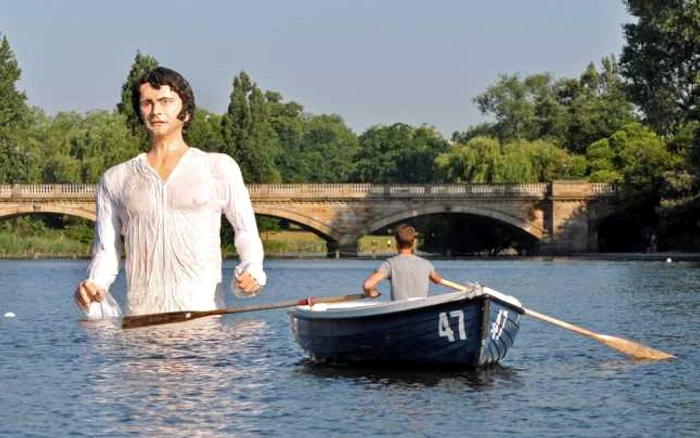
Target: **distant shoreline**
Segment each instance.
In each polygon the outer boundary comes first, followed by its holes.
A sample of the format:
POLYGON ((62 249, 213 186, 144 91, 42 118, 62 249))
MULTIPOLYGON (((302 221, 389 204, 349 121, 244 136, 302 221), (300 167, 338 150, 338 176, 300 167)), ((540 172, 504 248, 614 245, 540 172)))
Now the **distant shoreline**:
MULTIPOLYGON (((549 255, 530 255, 526 256, 506 255, 489 256, 481 255, 450 256, 426 253, 418 253, 424 257, 431 260, 484 260, 495 261, 518 260, 563 260, 567 259, 578 260, 636 261, 689 262, 700 262, 700 253, 682 252, 658 252, 654 253, 585 253, 549 255)), ((69 259, 78 260, 90 260, 90 255, 66 254, 48 254, 36 253, 31 255, 8 255, 0 256, 0 260, 65 260, 69 259)), ((323 253, 276 253, 266 255, 266 260, 310 259, 327 260, 337 258, 333 256, 327 256, 323 253)), ((393 256, 394 253, 362 253, 355 255, 341 255, 337 259, 380 260, 393 256)), ((228 254, 224 256, 224 260, 236 260, 237 256, 228 254)))
POLYGON ((604 260, 619 260, 642 261, 700 261, 700 253, 686 252, 655 252, 653 253, 586 253, 569 256, 558 256, 555 258, 574 258, 581 259, 604 260))

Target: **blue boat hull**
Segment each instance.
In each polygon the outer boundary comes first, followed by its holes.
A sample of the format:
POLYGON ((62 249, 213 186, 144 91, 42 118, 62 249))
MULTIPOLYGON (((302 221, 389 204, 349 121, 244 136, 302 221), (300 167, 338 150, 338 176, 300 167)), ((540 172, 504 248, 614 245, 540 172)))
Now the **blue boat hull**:
POLYGON ((358 307, 335 307, 331 304, 319 312, 308 306, 300 306, 291 312, 293 335, 300 346, 314 360, 346 363, 367 362, 375 363, 450 366, 473 368, 491 365, 502 359, 513 344, 519 328, 520 317, 523 312, 519 304, 502 301, 484 294, 463 293, 459 292, 414 301, 383 303, 358 307))

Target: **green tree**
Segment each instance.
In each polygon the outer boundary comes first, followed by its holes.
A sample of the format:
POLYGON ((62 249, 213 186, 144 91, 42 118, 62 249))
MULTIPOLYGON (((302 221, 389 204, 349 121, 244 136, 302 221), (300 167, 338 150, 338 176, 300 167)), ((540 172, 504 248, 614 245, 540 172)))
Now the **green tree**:
POLYGON ((611 136, 611 145, 614 150, 618 151, 624 183, 633 191, 655 195, 660 192, 661 187, 664 182, 664 173, 670 169, 674 162, 666 147, 665 142, 654 133, 651 129, 638 123, 631 123, 611 136))
POLYGON ((353 159, 359 149, 359 145, 357 137, 345 124, 342 118, 336 115, 318 115, 300 114, 299 119, 299 125, 300 131, 294 135, 287 135, 280 139, 281 152, 277 161, 283 181, 293 183, 333 183, 346 182, 352 179, 354 167, 353 159))
POLYGON ((73 131, 78 129, 82 122, 82 116, 77 112, 60 112, 52 117, 45 117, 39 122, 34 125, 34 135, 41 147, 42 161, 41 178, 44 183, 80 183, 79 163, 71 154, 70 136, 73 131))
POLYGON ((679 127, 690 121, 700 121, 700 13, 700 2, 696 0, 625 0, 629 13, 638 19, 633 23, 624 24, 625 43, 620 61, 623 75, 628 81, 628 90, 632 100, 641 108, 647 122, 660 134, 667 135, 676 132, 679 127))
POLYGON ((354 158, 359 150, 359 142, 357 137, 339 115, 317 115, 304 118, 304 130, 300 146, 300 160, 305 168, 304 180, 308 182, 323 183, 350 182, 355 168, 354 158))
POLYGON ((498 178, 496 182, 511 183, 538 182, 546 182, 567 177, 571 177, 570 172, 575 171, 575 165, 571 163, 571 160, 566 150, 552 143, 541 140, 529 141, 522 140, 509 143, 503 146, 504 158, 514 154, 522 155, 522 158, 515 163, 525 162, 521 165, 532 170, 529 175, 523 174, 521 179, 503 178, 498 178))
POLYGON ((502 147, 501 157, 492 161, 494 165, 492 172, 492 182, 497 183, 503 182, 508 183, 523 183, 536 181, 536 171, 533 166, 533 162, 531 156, 533 152, 529 150, 529 142, 526 140, 519 140, 507 144, 502 147))
POLYGON ((302 174, 303 163, 301 155, 303 128, 304 121, 302 120, 303 106, 293 101, 284 103, 281 93, 273 91, 265 91, 265 99, 270 122, 277 136, 278 152, 275 157, 275 165, 279 171, 281 180, 285 182, 306 182, 307 175, 302 174))
POLYGON ((522 79, 517 75, 503 75, 485 92, 474 99, 482 113, 496 119, 491 123, 478 125, 463 133, 454 133, 453 140, 460 143, 466 143, 472 138, 479 136, 497 137, 503 144, 522 139, 531 141, 539 139, 554 142, 576 154, 583 154, 590 143, 607 137, 634 119, 632 104, 627 99, 617 63, 613 57, 602 58, 600 72, 592 62, 579 78, 555 80, 547 73, 531 75, 522 79))
POLYGON ((469 127, 467 131, 461 132, 457 131, 452 134, 451 138, 451 142, 455 144, 465 144, 469 142, 472 138, 479 137, 491 137, 495 136, 494 124, 486 122, 475 125, 469 127))
POLYGON ((692 121, 679 128, 678 132, 672 137, 668 138, 667 145, 669 152, 674 159, 673 165, 671 170, 667 172, 666 177, 667 184, 662 195, 673 203, 682 203, 694 197, 696 179, 694 175, 700 175, 700 121, 692 121))
POLYGON ((562 148, 554 143, 541 140, 530 141, 522 139, 501 145, 497 139, 490 137, 474 137, 465 144, 457 144, 438 157, 436 161, 446 181, 457 183, 517 183, 548 182, 555 179, 583 177, 586 169, 584 157, 569 154, 562 148))
POLYGON ((222 118, 222 128, 224 143, 224 151, 233 157, 238 163, 247 183, 272 183, 279 182, 281 178, 275 163, 275 159, 278 153, 278 144, 277 135, 273 127, 263 93, 245 72, 241 72, 233 81, 233 87, 227 112, 222 118))
POLYGON ((588 148, 586 152, 586 156, 589 166, 590 174, 588 179, 592 182, 617 183, 622 180, 622 176, 619 171, 619 161, 611 146, 609 139, 605 138, 592 143, 588 148))
POLYGON ((36 158, 33 150, 26 135, 26 131, 31 121, 31 111, 27 103, 27 95, 17 89, 17 83, 21 77, 21 70, 6 36, 3 35, 0 44, 0 183, 14 183, 28 181, 31 177, 31 167, 36 158))
POLYGON ((118 113, 100 110, 88 112, 85 116, 78 127, 69 134, 70 156, 76 159, 79 165, 79 175, 81 183, 97 183, 105 171, 110 167, 133 157, 139 153, 138 142, 126 127, 124 116, 118 113))
POLYGON ((221 126, 222 120, 222 116, 212 113, 209 111, 198 107, 194 117, 189 126, 185 136, 189 145, 210 152, 222 152, 224 149, 224 141, 221 126))
POLYGON ((38 137, 44 149, 44 164, 42 172, 43 180, 49 183, 97 183, 103 174, 109 167, 132 158, 139 152, 139 143, 126 126, 124 116, 115 112, 98 110, 89 112, 84 117, 77 113, 59 113, 48 121, 39 131, 38 137))
POLYGON ((602 70, 598 71, 593 63, 590 63, 586 70, 578 80, 562 80, 556 86, 560 104, 564 110, 561 115, 562 120, 556 125, 562 129, 557 136, 562 144, 566 149, 575 153, 584 153, 590 144, 602 138, 606 138, 635 119, 631 102, 627 98, 617 62, 613 57, 602 58, 601 64, 602 70))
POLYGON ((473 99, 482 114, 491 116, 495 118, 495 122, 491 127, 491 134, 495 136, 502 142, 506 142, 518 139, 533 139, 551 135, 554 128, 559 110, 554 93, 553 80, 550 74, 545 73, 527 76, 524 80, 518 75, 501 75, 494 85, 491 86, 482 94, 473 99))
POLYGON ((666 172, 673 169, 677 160, 668 150, 664 141, 660 138, 649 128, 637 122, 633 122, 627 125, 607 138, 594 143, 587 149, 587 156, 591 171, 591 180, 623 183, 628 192, 638 196, 646 196, 657 199, 664 184, 666 172))
POLYGON ((265 91, 265 100, 268 112, 270 122, 278 137, 280 143, 295 142, 302 133, 303 128, 302 123, 303 106, 294 101, 284 102, 281 93, 273 91, 265 91))
MULTIPOLYGON (((456 144, 436 158, 436 164, 446 181, 454 183, 496 183, 498 169, 501 165, 502 155, 499 139, 481 136, 472 138, 465 144, 456 144)), ((518 157, 513 157, 514 162, 518 157)), ((528 174, 530 172, 522 170, 528 174)))
POLYGON ((138 115, 134 110, 132 105, 131 96, 132 85, 141 78, 144 73, 158 66, 158 61, 150 55, 144 54, 137 50, 134 60, 126 79, 122 86, 121 93, 121 99, 117 106, 117 111, 121 114, 125 116, 126 124, 133 134, 138 135, 145 144, 146 134, 143 129, 138 115))
POLYGON ((436 156, 449 149, 449 143, 431 127, 423 126, 417 128, 401 123, 397 123, 390 126, 375 126, 370 128, 359 137, 360 148, 356 158, 356 167, 354 178, 362 182, 381 183, 429 183, 438 182, 440 177, 435 162, 436 156))

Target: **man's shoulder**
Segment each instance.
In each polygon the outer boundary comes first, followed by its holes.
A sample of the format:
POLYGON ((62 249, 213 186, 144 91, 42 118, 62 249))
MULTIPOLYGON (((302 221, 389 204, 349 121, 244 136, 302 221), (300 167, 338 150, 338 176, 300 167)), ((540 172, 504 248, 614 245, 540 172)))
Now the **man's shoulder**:
POLYGON ((190 147, 191 154, 200 159, 206 160, 212 163, 228 163, 235 162, 231 156, 225 153, 217 152, 204 151, 195 147, 190 147))
POLYGON ((101 188, 110 196, 116 196, 123 188, 131 178, 138 164, 140 154, 126 161, 125 161, 112 166, 103 173, 100 183, 101 188))
POLYGON ((239 169, 239 167, 235 160, 230 156, 228 154, 216 152, 208 152, 193 148, 193 153, 197 158, 205 161, 209 166, 212 169, 216 172, 230 173, 231 171, 235 171, 239 169))
POLYGON ((112 180, 121 176, 127 173, 136 166, 137 163, 141 154, 140 154, 126 161, 114 165, 109 168, 104 172, 103 179, 108 180, 112 180))
POLYGON ((402 265, 406 263, 407 259, 407 257, 403 255, 399 254, 393 256, 386 259, 383 264, 386 266, 391 266, 402 265))
POLYGON ((412 265, 421 264, 425 264, 432 265, 431 262, 424 258, 414 254, 408 255, 397 254, 397 255, 388 259, 399 263, 412 265))

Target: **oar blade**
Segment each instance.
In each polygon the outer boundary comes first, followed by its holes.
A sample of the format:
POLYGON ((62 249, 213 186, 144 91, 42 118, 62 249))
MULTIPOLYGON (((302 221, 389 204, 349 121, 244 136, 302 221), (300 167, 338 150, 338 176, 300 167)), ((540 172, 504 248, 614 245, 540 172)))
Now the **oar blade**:
POLYGON ((643 360, 662 360, 674 358, 676 356, 623 338, 606 335, 597 335, 596 339, 609 347, 636 359, 643 360))

